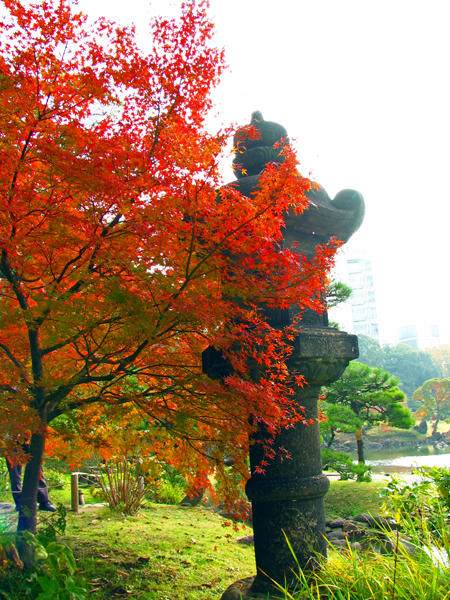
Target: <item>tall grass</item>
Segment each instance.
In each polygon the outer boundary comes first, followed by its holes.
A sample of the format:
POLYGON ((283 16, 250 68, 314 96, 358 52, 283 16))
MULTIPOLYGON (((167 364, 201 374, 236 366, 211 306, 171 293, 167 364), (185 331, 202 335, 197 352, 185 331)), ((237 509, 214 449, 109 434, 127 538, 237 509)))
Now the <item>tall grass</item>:
POLYGON ((299 567, 295 574, 297 586, 293 589, 289 590, 284 587, 274 583, 278 593, 277 597, 287 600, 439 600, 450 600, 450 570, 448 564, 448 546, 445 560, 436 551, 436 546, 423 547, 410 543, 406 546, 396 539, 398 533, 391 533, 393 543, 398 541, 394 554, 381 554, 371 550, 364 552, 354 550, 349 546, 344 549, 335 549, 331 547, 328 552, 328 560, 318 557, 320 568, 310 573, 303 573, 299 567))
POLYGON ((427 471, 428 477, 409 486, 398 477, 389 484, 382 495, 386 498, 385 512, 396 518, 397 530, 384 529, 382 535, 384 542, 376 535, 367 550, 354 550, 350 545, 337 549, 329 547, 327 561, 321 556, 317 557, 318 569, 307 573, 298 568, 295 574, 296 585, 293 590, 274 583, 278 596, 271 596, 291 600, 450 600, 450 516, 449 512, 450 502, 447 492, 450 485, 450 472, 446 469, 427 471), (384 549, 389 546, 395 550, 389 553, 384 549))
POLYGON ((140 473, 140 464, 133 459, 126 456, 119 456, 108 461, 104 460, 95 474, 104 499, 108 502, 109 506, 112 510, 120 510, 123 514, 130 515, 136 514, 145 500, 147 483, 140 473))

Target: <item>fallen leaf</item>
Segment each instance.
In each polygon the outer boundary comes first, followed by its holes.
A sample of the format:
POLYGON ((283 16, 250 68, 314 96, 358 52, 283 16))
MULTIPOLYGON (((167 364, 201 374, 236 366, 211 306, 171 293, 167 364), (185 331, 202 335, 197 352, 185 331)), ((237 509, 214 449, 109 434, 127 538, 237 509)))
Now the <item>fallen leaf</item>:
POLYGON ((129 574, 120 570, 117 569, 116 571, 119 575, 120 574, 125 577, 129 577, 129 574))

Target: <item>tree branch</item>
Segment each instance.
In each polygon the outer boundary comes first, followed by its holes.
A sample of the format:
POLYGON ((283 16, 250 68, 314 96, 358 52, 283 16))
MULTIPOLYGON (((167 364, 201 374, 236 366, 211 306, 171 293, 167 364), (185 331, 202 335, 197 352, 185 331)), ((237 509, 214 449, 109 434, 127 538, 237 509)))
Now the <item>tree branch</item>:
POLYGON ((28 384, 29 382, 26 375, 26 370, 24 366, 13 354, 9 349, 7 346, 2 343, 0 343, 0 347, 5 353, 13 364, 16 366, 19 371, 21 379, 27 383, 28 384))
POLYGON ((50 347, 41 350, 41 357, 45 356, 76 341, 81 337, 84 336, 98 327, 102 325, 117 323, 122 319, 118 317, 116 318, 105 319, 94 323, 91 326, 80 331, 68 338, 50 347))

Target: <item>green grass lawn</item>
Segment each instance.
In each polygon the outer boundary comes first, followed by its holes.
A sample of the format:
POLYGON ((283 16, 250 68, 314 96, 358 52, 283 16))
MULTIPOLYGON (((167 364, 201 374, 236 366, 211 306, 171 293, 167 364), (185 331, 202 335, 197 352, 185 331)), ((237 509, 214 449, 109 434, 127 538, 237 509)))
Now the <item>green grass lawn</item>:
POLYGON ((369 513, 375 515, 380 513, 382 501, 379 497, 379 490, 387 484, 380 482, 358 483, 353 481, 331 481, 330 489, 325 498, 325 510, 326 516, 330 518, 339 517, 353 517, 361 513, 369 513))
MULTIPOLYGON (((77 564, 77 576, 82 579, 89 592, 88 597, 97 600, 109 600, 113 598, 129 598, 147 600, 195 600, 219 598, 228 586, 236 580, 255 574, 255 566, 253 546, 236 543, 236 539, 251 534, 253 530, 240 524, 235 531, 230 521, 222 517, 210 507, 199 506, 194 508, 177 505, 150 504, 134 517, 125 517, 104 507, 86 507, 77 514, 68 511, 66 532, 64 539, 73 549, 77 564)), ((18 600, 23 598, 23 589, 16 590, 15 581, 3 585, 0 578, 0 600, 18 600)), ((50 491, 51 500, 56 504, 61 502, 70 510, 70 483, 63 489, 54 489, 50 491)), ((87 503, 100 501, 84 489, 84 498, 87 503)), ((9 516, 10 532, 14 530, 17 517, 13 514, 9 516)), ((47 513, 38 513, 41 521, 52 517, 47 513)))
MULTIPOLYGON (((65 540, 73 548, 77 563, 79 577, 83 579, 91 597, 96 600, 109 600, 113 598, 130 598, 144 600, 210 600, 219 598, 228 586, 236 580, 253 575, 255 571, 253 546, 238 544, 236 540, 251 533, 251 529, 241 525, 236 531, 210 507, 201 506, 193 508, 176 505, 151 504, 135 517, 125 517, 106 508, 87 508, 78 514, 68 512, 65 540)), ((362 512, 378 513, 381 505, 377 491, 385 484, 379 483, 359 483, 347 481, 332 481, 330 490, 325 499, 326 517, 349 516, 362 512)), ((61 502, 70 508, 70 485, 63 490, 51 490, 51 497, 54 502, 61 502)), ((98 501, 85 489, 86 502, 98 501)), ((10 600, 17 600, 21 597, 12 595, 10 600)))
POLYGON ((238 533, 223 525, 227 522, 211 510, 201 507, 196 508, 164 505, 152 505, 137 516, 125 518, 113 514, 107 509, 102 509, 96 513, 70 514, 67 539, 73 548, 80 571, 87 579, 93 598, 106 599, 117 594, 133 598, 150 600, 201 599, 218 598, 233 581, 250 575, 255 571, 253 547, 237 544, 235 540, 252 532, 241 526, 238 533))

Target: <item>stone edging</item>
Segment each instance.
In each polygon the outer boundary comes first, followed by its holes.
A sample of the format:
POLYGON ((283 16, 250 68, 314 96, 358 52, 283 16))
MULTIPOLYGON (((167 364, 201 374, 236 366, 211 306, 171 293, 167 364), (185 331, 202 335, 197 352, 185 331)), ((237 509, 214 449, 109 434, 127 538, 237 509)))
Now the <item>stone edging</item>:
MULTIPOLYGON (((379 516, 373 516, 363 513, 353 517, 333 519, 326 519, 326 532, 325 536, 330 547, 345 549, 349 547, 353 550, 371 550, 382 554, 395 552, 396 548, 397 532, 397 524, 392 520, 379 516)), ((413 552, 414 548, 409 537, 398 532, 398 540, 407 552, 413 552)), ((242 544, 249 545, 253 544, 253 534, 235 540, 237 543, 242 544)))

